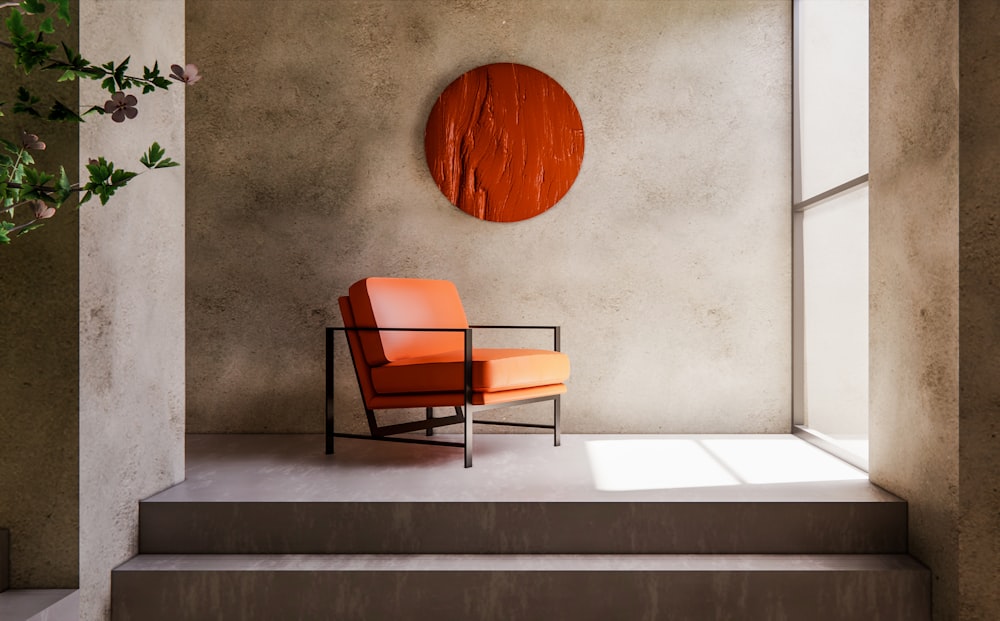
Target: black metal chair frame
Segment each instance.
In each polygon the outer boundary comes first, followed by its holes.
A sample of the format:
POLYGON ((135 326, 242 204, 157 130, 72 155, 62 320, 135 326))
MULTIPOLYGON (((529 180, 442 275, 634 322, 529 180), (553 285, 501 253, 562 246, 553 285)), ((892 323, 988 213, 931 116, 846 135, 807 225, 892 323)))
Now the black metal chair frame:
POLYGON ((561 341, 561 326, 472 325, 467 328, 398 328, 376 327, 326 327, 326 404, 325 408, 326 430, 326 454, 334 454, 333 437, 342 437, 368 440, 463 447, 465 468, 472 467, 473 424, 480 424, 547 429, 553 430, 554 446, 561 446, 560 419, 560 395, 552 395, 484 405, 472 405, 472 371, 473 329, 528 329, 553 330, 554 351, 560 351, 561 341), (381 331, 434 332, 461 332, 464 336, 464 406, 455 406, 455 415, 437 418, 433 417, 433 407, 426 407, 426 419, 404 423, 382 426, 378 425, 374 410, 366 401, 355 356, 364 354, 354 351, 350 338, 346 338, 364 407, 371 435, 340 433, 334 431, 334 410, 335 332, 344 332, 346 337, 348 332, 377 332, 381 331), (550 400, 554 402, 553 409, 553 425, 482 420, 474 420, 472 413, 550 400), (427 436, 433 436, 434 428, 460 423, 464 425, 463 442, 392 437, 397 434, 426 430, 427 436))

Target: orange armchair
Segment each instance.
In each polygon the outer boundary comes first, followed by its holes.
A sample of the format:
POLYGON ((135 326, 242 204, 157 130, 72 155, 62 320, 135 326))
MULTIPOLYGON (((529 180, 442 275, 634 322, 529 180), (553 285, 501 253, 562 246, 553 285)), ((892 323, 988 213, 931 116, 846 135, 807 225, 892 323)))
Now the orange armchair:
POLYGON ((398 278, 366 278, 349 287, 349 295, 338 300, 345 327, 326 329, 326 454, 333 454, 333 437, 344 437, 464 447, 465 467, 472 467, 473 423, 553 429, 554 445, 560 445, 560 397, 566 390, 565 381, 570 375, 569 357, 560 352, 560 326, 469 326, 455 285, 448 281, 398 278), (334 432, 334 333, 345 331, 370 431, 370 436, 334 432), (554 351, 526 349, 490 349, 473 347, 474 329, 544 329, 553 331, 554 351), (549 400, 553 401, 553 424, 516 423, 473 419, 473 412, 549 400), (375 409, 425 408, 426 418, 408 422, 381 426, 376 421, 375 409), (435 428, 459 423, 465 425, 463 442, 449 442, 394 435, 423 430, 431 437, 435 428), (432 414, 435 407, 454 407, 455 415, 437 418, 432 414))

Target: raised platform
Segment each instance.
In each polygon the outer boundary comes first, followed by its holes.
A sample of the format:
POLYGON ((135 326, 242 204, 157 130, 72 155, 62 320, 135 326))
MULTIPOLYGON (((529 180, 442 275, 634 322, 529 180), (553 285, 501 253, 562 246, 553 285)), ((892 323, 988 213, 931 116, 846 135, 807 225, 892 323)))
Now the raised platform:
POLYGON ((474 468, 464 469, 461 449, 337 439, 335 456, 324 455, 322 435, 189 436, 186 481, 140 503, 140 555, 112 572, 114 619, 166 620, 298 618, 391 619, 746 619, 807 618, 811 621, 925 621, 930 619, 930 573, 906 553, 906 503, 869 483, 866 474, 793 436, 563 436, 563 446, 554 449, 549 435, 479 434, 474 468))
POLYGON ((140 551, 144 554, 199 553, 410 553, 419 554, 548 553, 779 553, 894 554, 906 552, 906 503, 870 484, 865 474, 792 436, 563 436, 563 447, 552 447, 549 436, 484 434, 477 437, 476 467, 463 470, 460 449, 338 439, 336 455, 324 456, 319 436, 190 436, 188 443, 186 481, 140 504, 140 551))

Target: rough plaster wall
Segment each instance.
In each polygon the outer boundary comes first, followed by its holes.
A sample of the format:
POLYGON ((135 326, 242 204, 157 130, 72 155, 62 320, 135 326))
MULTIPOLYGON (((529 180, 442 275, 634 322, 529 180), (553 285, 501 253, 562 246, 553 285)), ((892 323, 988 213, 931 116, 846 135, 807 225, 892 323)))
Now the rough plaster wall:
POLYGON ((910 551, 934 570, 934 619, 958 619, 959 436, 958 431, 959 367, 959 272, 958 1, 911 2, 907 0, 871 2, 870 31, 870 360, 870 476, 872 481, 909 501, 910 551))
POLYGON ((1000 619, 1000 489, 1000 355, 1000 230, 1000 89, 1000 30, 1000 5, 992 1, 962 0, 959 11, 960 37, 960 130, 961 144, 959 161, 960 233, 960 398, 960 497, 959 572, 960 618, 971 620, 1000 619))
MULTIPOLYGON (((438 277, 456 282, 473 323, 560 323, 574 370, 562 412, 566 432, 786 432, 790 423, 790 4, 782 0, 732 1, 292 1, 249 4, 233 0, 188 3, 188 55, 203 67, 206 86, 188 95, 188 429, 193 432, 321 431, 323 326, 341 324, 335 301, 356 279, 371 275, 438 277), (522 223, 500 225, 477 220, 452 207, 437 189, 425 165, 422 132, 437 94, 464 70, 500 60, 523 63, 548 73, 570 92, 583 118, 587 147, 580 176, 565 198, 547 213, 522 223)), ((359 403, 348 366, 338 381, 338 412, 358 412, 359 403)), ((359 430, 363 417, 343 415, 337 428, 359 430)))
MULTIPOLYGON (((0 248, 0 313, 4 318, 3 342, 0 348, 0 479, 0 528, 9 528, 11 551, 11 588, 76 587, 78 569, 78 496, 77 492, 78 354, 77 308, 78 218, 74 206, 67 206, 43 228, 0 248)), ((40 168, 55 172, 62 163, 71 174, 77 169, 78 138, 76 125, 47 123, 10 113, 0 119, 0 137, 17 142, 21 128, 37 134, 47 145, 46 151, 35 155, 40 168)), ((60 100, 70 104, 78 99, 76 82, 61 83, 54 91, 51 86, 56 76, 34 73, 25 81, 14 71, 11 52, 0 48, 0 101, 13 102, 16 85, 23 83, 30 90, 56 93, 60 100)), ((75 47, 77 43, 77 23, 75 17, 71 26, 57 22, 59 36, 75 47)))
MULTIPOLYGON (((184 167, 144 173, 105 206, 95 205, 81 212, 80 237, 80 607, 82 620, 109 618, 110 570, 137 552, 138 501, 183 479, 184 389, 184 167)), ((140 12, 132 0, 84 0, 80 1, 82 54, 95 61, 120 60, 131 53, 133 69, 159 61, 162 69, 184 60, 184 6, 182 0, 145 1, 140 12)), ((82 126, 80 140, 81 159, 103 155, 135 171, 138 157, 156 139, 170 156, 184 163, 184 89, 176 84, 170 91, 140 97, 138 119, 120 125, 103 118, 82 126)), ((97 83, 84 84, 81 102, 102 102, 108 97, 97 90, 97 83)))

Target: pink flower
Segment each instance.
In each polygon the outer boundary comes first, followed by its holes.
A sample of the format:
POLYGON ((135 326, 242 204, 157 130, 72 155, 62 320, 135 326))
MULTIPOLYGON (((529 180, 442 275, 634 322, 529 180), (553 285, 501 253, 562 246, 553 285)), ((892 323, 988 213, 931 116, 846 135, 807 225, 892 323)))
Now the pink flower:
POLYGON ((50 218, 55 215, 56 209, 53 207, 46 204, 40 200, 35 200, 30 202, 30 204, 34 212, 36 219, 45 219, 50 218))
POLYGON ((44 142, 40 141, 38 136, 22 130, 21 137, 21 142, 24 149, 33 150, 45 150, 46 146, 44 142))
POLYGON ((127 118, 132 119, 136 117, 138 112, 135 106, 137 103, 137 98, 132 95, 126 95, 122 92, 116 92, 111 96, 113 97, 104 104, 104 109, 106 113, 111 113, 113 121, 121 123, 127 118))
POLYGON ((171 66, 171 72, 170 77, 178 81, 188 84, 193 84, 202 78, 198 72, 198 68, 193 64, 188 64, 183 67, 179 65, 175 64, 171 66))

